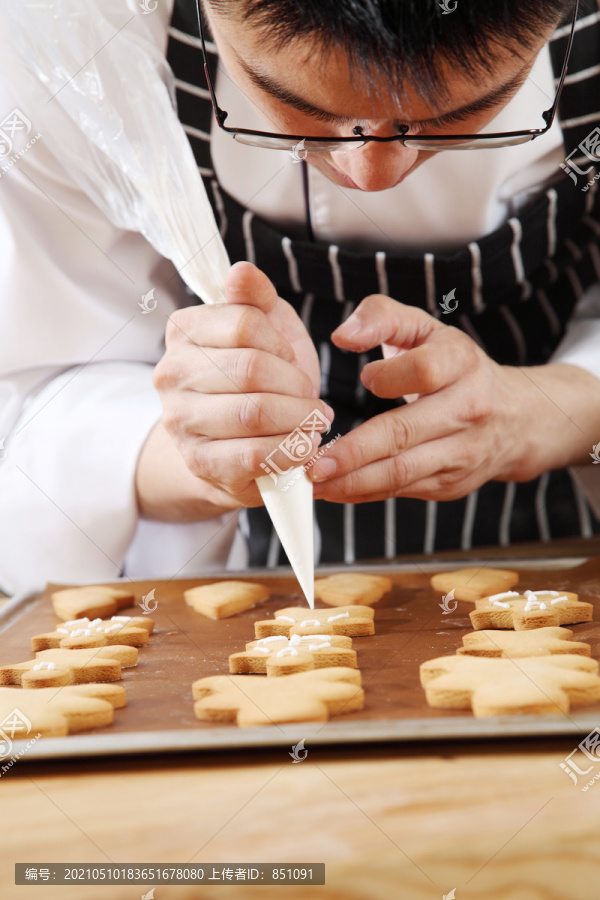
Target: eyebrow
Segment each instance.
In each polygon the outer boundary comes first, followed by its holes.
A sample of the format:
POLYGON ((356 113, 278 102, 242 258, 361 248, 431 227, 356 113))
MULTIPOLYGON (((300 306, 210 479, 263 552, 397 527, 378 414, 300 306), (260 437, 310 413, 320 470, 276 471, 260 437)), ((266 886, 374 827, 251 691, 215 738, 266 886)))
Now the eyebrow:
MULTIPOLYGON (((479 99, 438 116, 422 120, 397 120, 399 123, 421 128, 451 121, 456 117, 463 119, 494 107, 515 93, 523 84, 530 65, 528 64, 503 85, 479 99)), ((344 123, 357 121, 357 117, 347 117, 323 109, 311 103, 278 83, 268 75, 264 75, 251 68, 238 54, 238 61, 254 85, 268 94, 300 112, 318 119, 344 123)))

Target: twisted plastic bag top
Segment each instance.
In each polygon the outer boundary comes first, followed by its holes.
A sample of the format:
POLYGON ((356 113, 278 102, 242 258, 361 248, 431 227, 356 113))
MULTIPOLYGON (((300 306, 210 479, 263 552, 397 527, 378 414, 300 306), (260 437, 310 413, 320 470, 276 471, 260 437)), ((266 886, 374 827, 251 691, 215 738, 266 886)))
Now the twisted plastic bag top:
POLYGON ((172 260, 187 285, 207 303, 222 302, 224 281, 230 264, 188 140, 176 113, 173 75, 149 29, 148 17, 137 0, 0 0, 0 66, 17 88, 19 100, 50 148, 77 183, 115 226, 141 233, 161 255, 172 260))

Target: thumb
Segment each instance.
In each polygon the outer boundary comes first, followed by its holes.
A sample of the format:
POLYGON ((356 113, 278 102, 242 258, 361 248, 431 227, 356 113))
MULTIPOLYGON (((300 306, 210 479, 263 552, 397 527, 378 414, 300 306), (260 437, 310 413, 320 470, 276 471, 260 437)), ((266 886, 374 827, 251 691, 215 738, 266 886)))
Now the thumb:
POLYGON ((228 273, 225 284, 225 299, 227 303, 253 306, 265 313, 269 313, 276 304, 278 297, 276 289, 267 276, 251 263, 242 261, 234 264, 228 273))

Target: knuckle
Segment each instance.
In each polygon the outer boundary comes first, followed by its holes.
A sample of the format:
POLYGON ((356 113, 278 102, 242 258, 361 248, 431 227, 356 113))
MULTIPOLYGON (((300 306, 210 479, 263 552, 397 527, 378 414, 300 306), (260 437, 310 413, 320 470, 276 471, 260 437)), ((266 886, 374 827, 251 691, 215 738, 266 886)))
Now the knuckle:
POLYGON ((392 436, 392 447, 396 450, 403 450, 414 444, 415 431, 415 427, 410 418, 401 414, 399 414, 391 420, 392 436))
POLYGON ((438 351, 433 346, 423 345, 414 356, 413 364, 416 377, 422 393, 433 393, 440 387, 440 363, 437 355, 438 351))
POLYGON ((232 365, 232 379, 239 390, 243 391, 252 390, 258 382, 261 372, 261 360, 259 355, 255 351, 244 349, 236 353, 232 365))
POLYGON ((192 314, 196 309, 183 308, 173 312, 168 318, 165 335, 167 344, 182 340, 186 338, 191 327, 192 319, 192 314))
POLYGON ((393 458, 393 464, 392 469, 394 481, 394 485, 396 489, 401 489, 407 486, 414 480, 413 475, 413 468, 411 465, 409 457, 405 454, 399 454, 393 458))
POLYGON ((260 433, 263 426, 265 418, 259 402, 254 398, 242 394, 237 400, 235 404, 235 416, 236 422, 242 432, 252 435, 260 433))

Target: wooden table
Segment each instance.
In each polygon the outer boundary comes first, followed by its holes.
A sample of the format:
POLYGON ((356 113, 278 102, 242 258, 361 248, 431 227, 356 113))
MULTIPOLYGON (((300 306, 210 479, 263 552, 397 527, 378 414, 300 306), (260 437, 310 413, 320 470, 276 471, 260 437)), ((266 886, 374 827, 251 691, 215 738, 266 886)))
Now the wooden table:
MULTIPOLYGON (((91 864, 126 863, 326 863, 326 887, 261 888, 237 883, 229 887, 156 887, 155 900, 231 897, 256 900, 284 895, 303 900, 317 896, 335 900, 440 899, 454 888, 456 900, 559 900, 598 900, 600 896, 600 781, 583 793, 559 767, 577 743, 571 738, 557 740, 399 745, 310 749, 305 761, 294 765, 285 750, 174 757, 51 763, 19 763, 0 779, 1 836, 0 841, 0 897, 93 900, 134 900, 152 887, 14 887, 14 862, 91 864)), ((530 547, 535 555, 600 553, 600 541, 530 547)))

